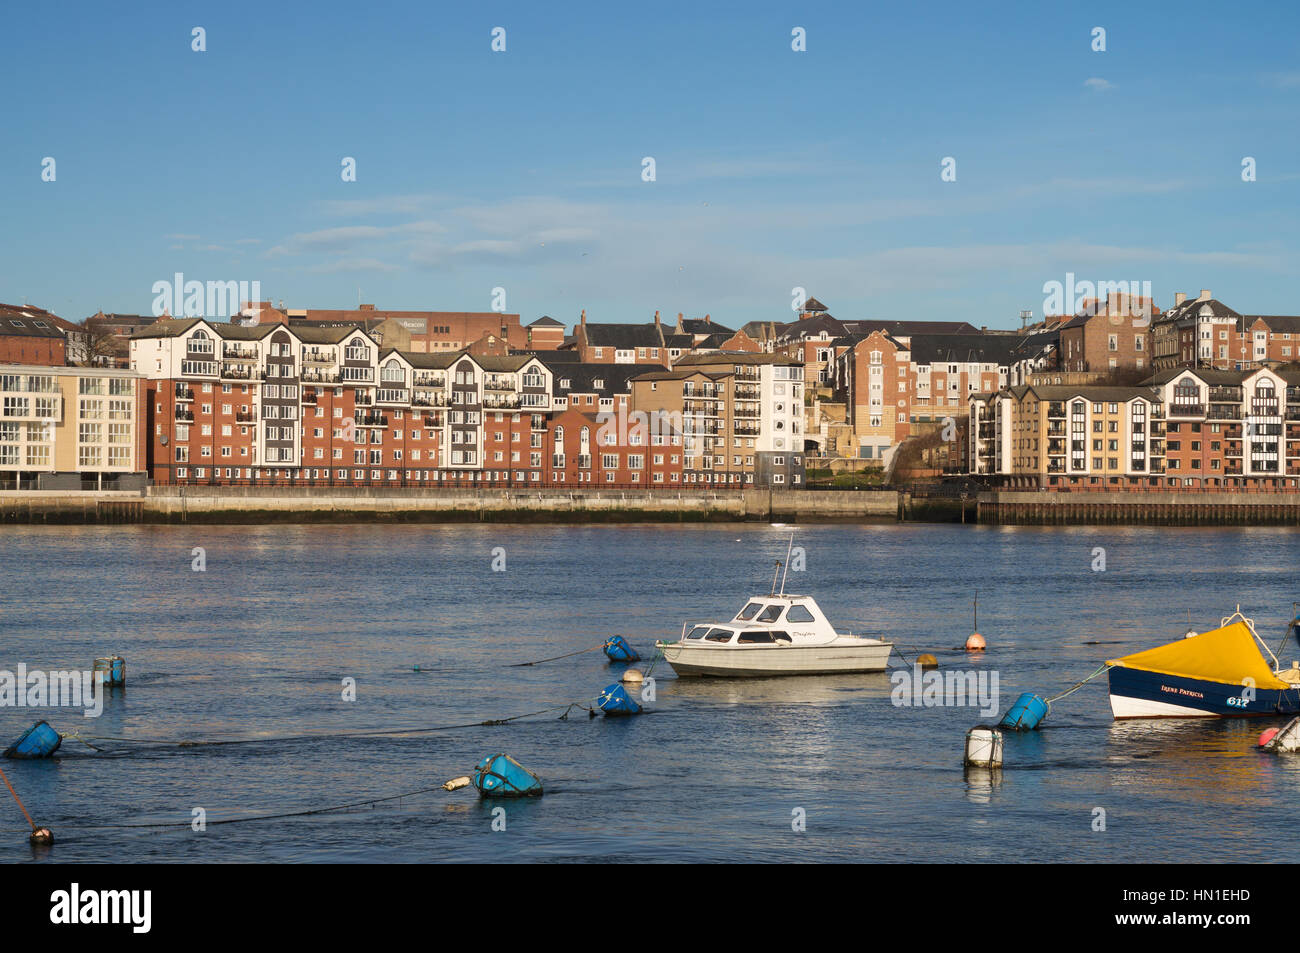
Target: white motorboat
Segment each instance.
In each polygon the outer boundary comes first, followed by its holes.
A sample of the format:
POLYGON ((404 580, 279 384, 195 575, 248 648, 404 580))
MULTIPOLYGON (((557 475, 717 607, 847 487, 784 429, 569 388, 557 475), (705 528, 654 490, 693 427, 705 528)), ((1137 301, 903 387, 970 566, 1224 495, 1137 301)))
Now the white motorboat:
POLYGON ((765 676, 874 672, 885 671, 894 643, 866 636, 837 633, 811 596, 776 594, 751 598, 729 622, 685 624, 679 641, 655 643, 678 676, 760 677, 765 676))

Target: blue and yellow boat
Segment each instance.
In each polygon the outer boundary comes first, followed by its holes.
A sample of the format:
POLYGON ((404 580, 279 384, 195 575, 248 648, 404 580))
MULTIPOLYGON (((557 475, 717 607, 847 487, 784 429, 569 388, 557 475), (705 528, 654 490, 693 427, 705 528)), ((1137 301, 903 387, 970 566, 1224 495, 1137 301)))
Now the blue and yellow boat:
POLYGON ((1202 633, 1190 632, 1180 641, 1107 661, 1111 702, 1114 719, 1242 717, 1300 713, 1300 667, 1282 668, 1275 654, 1256 633, 1253 621, 1245 616, 1238 610, 1221 620, 1219 628, 1202 633))

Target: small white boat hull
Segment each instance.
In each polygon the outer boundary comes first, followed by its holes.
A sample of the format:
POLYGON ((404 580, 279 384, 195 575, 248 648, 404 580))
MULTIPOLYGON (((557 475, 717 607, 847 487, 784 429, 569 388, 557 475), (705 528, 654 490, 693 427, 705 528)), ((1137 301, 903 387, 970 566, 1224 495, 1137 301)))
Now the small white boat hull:
POLYGON ((878 672, 886 670, 892 649, 891 643, 868 640, 853 640, 823 645, 722 645, 667 643, 662 645, 664 658, 679 676, 761 677, 845 673, 878 672))

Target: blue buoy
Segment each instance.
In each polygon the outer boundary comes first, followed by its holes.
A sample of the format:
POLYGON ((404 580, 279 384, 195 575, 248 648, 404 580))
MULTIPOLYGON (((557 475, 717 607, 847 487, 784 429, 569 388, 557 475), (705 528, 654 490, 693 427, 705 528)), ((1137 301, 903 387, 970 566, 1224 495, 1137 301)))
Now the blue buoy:
POLYGON ((1037 729, 1041 720, 1048 712, 1048 703, 1038 695, 1031 693, 1022 693, 1011 708, 999 723, 1000 727, 1017 731, 1028 731, 1037 729))
POLYGON ((504 753, 486 757, 477 765, 471 780, 482 797, 522 797, 543 795, 542 780, 504 753))
POLYGON ((597 705, 605 714, 610 716, 633 715, 641 712, 641 707, 627 692, 621 684, 614 683, 603 690, 597 697, 597 705))
POLYGON ((53 755, 61 745, 62 736, 45 721, 39 721, 30 728, 11 746, 3 752, 3 757, 11 759, 34 759, 47 758, 53 755))
POLYGON ((95 659, 93 665, 93 672, 103 674, 103 686, 108 687, 123 687, 125 683, 125 660, 118 655, 106 658, 95 659))
POLYGON ((616 662, 634 662, 639 660, 640 656, 630 645, 623 636, 616 635, 607 640, 603 647, 605 653, 610 660, 616 662))

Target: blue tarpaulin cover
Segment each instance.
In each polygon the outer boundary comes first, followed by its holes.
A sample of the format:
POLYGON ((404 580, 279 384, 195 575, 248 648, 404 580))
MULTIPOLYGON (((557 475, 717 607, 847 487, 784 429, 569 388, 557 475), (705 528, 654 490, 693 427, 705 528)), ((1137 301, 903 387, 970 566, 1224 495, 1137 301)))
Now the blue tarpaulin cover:
POLYGON ((604 643, 604 652, 612 661, 621 662, 634 662, 639 660, 640 656, 630 645, 623 636, 613 636, 604 643))
POLYGON ((614 683, 603 690, 597 697, 597 704, 606 715, 631 715, 640 713, 641 709, 638 703, 629 695, 621 684, 614 683))

